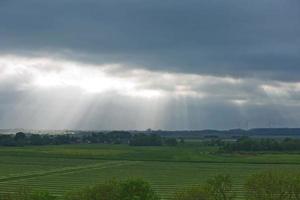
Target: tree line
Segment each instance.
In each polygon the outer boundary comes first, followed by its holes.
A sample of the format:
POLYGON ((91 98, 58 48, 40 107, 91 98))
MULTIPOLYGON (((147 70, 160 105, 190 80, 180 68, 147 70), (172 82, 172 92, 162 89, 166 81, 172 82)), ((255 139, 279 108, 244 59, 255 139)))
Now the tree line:
MULTIPOLYGON (((19 132, 15 134, 6 135, 4 134, 0 134, 0 146, 14 146, 37 145, 50 145, 73 144, 88 144, 92 143, 107 144, 128 144, 132 146, 160 146, 164 145, 171 146, 175 146, 179 143, 176 138, 161 137, 161 136, 154 134, 142 134, 144 133, 135 134, 125 131, 112 131, 107 133, 99 132, 87 132, 84 134, 63 134, 59 135, 37 134, 26 134, 22 132, 19 132)), ((184 139, 180 139, 181 144, 184 139)))
MULTIPOLYGON (((290 173, 283 171, 267 171, 255 174, 247 178, 244 185, 244 195, 246 200, 300 200, 300 174, 290 173)), ((79 189, 66 193, 62 199, 65 200, 159 200, 161 199, 158 194, 154 191, 149 183, 141 179, 129 179, 131 180, 119 181, 113 180, 103 183, 79 189)), ((233 189, 233 184, 232 177, 228 175, 218 175, 209 179, 201 185, 185 189, 175 192, 172 198, 174 200, 235 200, 237 197, 233 189)), ((24 188, 13 194, 0 195, 0 200, 59 200, 56 196, 52 195, 48 192, 33 192, 24 188)))
MULTIPOLYGON (((134 146, 160 146, 164 145, 171 146, 177 146, 178 144, 178 142, 176 138, 161 137, 161 136, 154 134, 147 135, 145 134, 135 134, 137 135, 133 135, 132 137, 129 141, 129 145, 134 146)), ((183 143, 182 139, 180 139, 180 143, 183 143)))
POLYGON ((247 137, 242 137, 236 140, 236 142, 232 142, 224 143, 221 145, 220 149, 226 151, 224 152, 245 151, 300 151, 300 140, 298 139, 287 138, 280 140, 272 139, 268 138, 262 139, 255 139, 247 137))

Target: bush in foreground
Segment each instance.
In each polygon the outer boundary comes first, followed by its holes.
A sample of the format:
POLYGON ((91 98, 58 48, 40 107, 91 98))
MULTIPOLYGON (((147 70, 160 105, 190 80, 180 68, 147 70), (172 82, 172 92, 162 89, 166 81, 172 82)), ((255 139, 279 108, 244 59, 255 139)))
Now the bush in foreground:
POLYGON ((42 191, 38 192, 31 191, 25 188, 20 188, 15 194, 11 194, 5 195, 0 196, 0 200, 56 200, 57 198, 49 193, 47 192, 42 191))
POLYGON ((96 186, 87 187, 77 191, 73 191, 66 194, 64 199, 67 200, 119 200, 120 191, 120 187, 118 182, 114 181, 112 181, 102 184, 94 185, 96 186))
POLYGON ((128 180, 120 184, 120 196, 121 196, 120 200, 158 200, 159 198, 155 192, 154 192, 149 183, 144 181, 140 179, 136 179, 138 180, 128 180))
POLYGON ((198 188, 193 188, 182 191, 175 194, 174 200, 209 200, 209 195, 207 191, 206 191, 201 187, 196 187, 198 188))
POLYGON ((206 187, 211 199, 216 200, 230 200, 234 199, 235 196, 233 192, 233 185, 231 177, 228 175, 218 175, 208 180, 206 186, 204 187, 206 187))
POLYGON ((232 181, 230 176, 228 175, 218 175, 208 180, 203 186, 199 186, 195 188, 193 188, 176 193, 174 200, 230 200, 234 199, 234 195, 232 185, 232 181))
POLYGON ((286 172, 280 171, 269 171, 255 174, 248 178, 245 185, 247 199, 250 200, 294 200, 292 199, 300 200, 300 174, 286 172))
POLYGON ((140 179, 136 179, 132 180, 128 180, 123 182, 112 181, 94 186, 85 188, 81 190, 69 193, 65 196, 65 200, 159 200, 159 198, 155 192, 151 188, 150 184, 140 179))
MULTIPOLYGON (((245 187, 245 196, 247 200, 300 200, 300 173, 296 173, 284 171, 268 171, 255 174, 251 176, 246 180, 245 187)), ((93 186, 70 192, 65 195, 64 200, 158 200, 160 199, 150 186, 150 184, 140 179, 131 179, 133 180, 119 181, 111 181, 93 186)), ((176 193, 173 198, 175 200, 233 200, 235 196, 233 193, 232 180, 230 176, 226 175, 217 175, 209 180, 201 186, 183 190, 176 193)), ((19 189, 17 193, 3 196, 0 195, 0 200, 56 200, 58 199, 47 192, 33 192, 25 188, 19 189)))

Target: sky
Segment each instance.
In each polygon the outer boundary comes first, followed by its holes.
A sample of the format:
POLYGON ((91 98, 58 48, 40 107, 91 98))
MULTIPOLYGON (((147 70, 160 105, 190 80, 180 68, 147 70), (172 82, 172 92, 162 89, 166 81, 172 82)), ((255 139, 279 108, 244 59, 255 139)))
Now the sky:
POLYGON ((172 130, 218 129, 270 127, 300 127, 300 0, 294 0, 163 0, 53 0, 49 1, 39 0, 0 0, 0 128, 55 129, 114 130, 124 129, 129 130, 159 129, 172 130))

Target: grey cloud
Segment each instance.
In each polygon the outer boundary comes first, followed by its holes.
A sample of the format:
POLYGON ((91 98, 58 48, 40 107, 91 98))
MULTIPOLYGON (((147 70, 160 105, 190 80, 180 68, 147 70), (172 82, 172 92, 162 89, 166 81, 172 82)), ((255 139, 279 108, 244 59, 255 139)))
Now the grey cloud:
POLYGON ((138 83, 134 91, 157 90, 168 95, 161 99, 147 99, 123 94, 113 90, 91 95, 84 94, 79 85, 66 85, 52 88, 40 88, 31 84, 37 76, 44 77, 45 74, 57 74, 64 73, 65 67, 54 62, 41 67, 40 64, 28 64, 22 59, 23 69, 15 69, 15 75, 4 74, 8 66, 0 66, 0 127, 51 128, 112 129, 139 129, 152 128, 175 129, 191 129, 214 128, 223 129, 240 127, 244 129, 247 121, 250 127, 264 127, 270 125, 295 127, 300 126, 299 117, 300 105, 299 101, 300 45, 300 4, 298 0, 188 0, 184 1, 174 0, 101 0, 53 0, 49 1, 33 0, 20 1, 14 0, 0 0, 0 54, 24 55, 28 58, 39 56, 51 58, 64 58, 77 61, 76 67, 92 67, 84 62, 93 63, 93 67, 108 63, 121 64, 120 67, 113 66, 109 69, 101 69, 109 76, 118 80, 128 79, 138 83), (234 77, 231 82, 228 77, 234 77), (32 72, 38 71, 38 75, 32 72))
POLYGON ((291 81, 300 81, 297 75, 300 71, 300 5, 298 0, 266 0, 242 1, 230 0, 226 1, 218 0, 206 0, 202 1, 190 0, 185 1, 133 0, 105 0, 101 1, 89 0, 85 1, 75 0, 60 0, 44 1, 35 0, 21 1, 13 0, 9 1, 0 1, 0 36, 1 44, 0 51, 4 53, 22 53, 26 54, 44 52, 52 54, 63 54, 72 58, 88 62, 105 63, 121 63, 135 67, 144 67, 151 70, 206 74, 221 76, 252 77, 291 81))
MULTIPOLYGON (((147 71, 137 71, 119 68, 119 73, 115 75, 114 70, 107 75, 111 78, 116 76, 135 80, 138 86, 137 92, 142 89, 159 90, 167 95, 156 98, 146 98, 123 94, 115 90, 87 94, 77 85, 66 84, 59 87, 39 87, 33 84, 36 76, 44 77, 50 71, 44 71, 50 66, 55 66, 61 63, 61 69, 51 73, 61 73, 62 78, 69 74, 67 62, 50 62, 42 68, 38 68, 33 58, 18 78, 20 71, 15 71, 9 76, 0 76, 0 127, 5 128, 21 127, 25 128, 72 129, 144 129, 148 128, 163 129, 202 129, 211 128, 224 129, 241 127, 246 129, 246 122, 251 127, 267 127, 271 122, 273 126, 283 126, 296 127, 300 125, 299 118, 300 105, 298 92, 300 88, 297 83, 285 83, 276 81, 253 79, 239 79, 212 77, 182 74, 164 74, 147 71), (189 91, 184 94, 177 94, 178 86, 189 91), (32 68, 41 71, 34 75, 29 73, 32 68), (193 93, 205 94, 199 97, 193 93), (262 88, 267 87, 269 91, 262 88)), ((88 71, 80 71, 83 76, 88 72, 89 68, 83 68, 88 71)))
MULTIPOLYGON (((79 92, 70 93, 70 91, 58 90, 50 90, 37 91, 28 93, 21 98, 17 99, 15 103, 8 106, 2 102, 0 108, 0 126, 4 128, 19 127, 27 128, 66 129, 144 129, 148 128, 173 130, 178 129, 205 129, 209 128, 220 129, 238 128, 236 127, 246 128, 247 121, 250 127, 267 127, 271 121, 272 126, 283 126, 296 127, 300 125, 298 120, 299 106, 292 106, 270 103, 258 106, 250 103, 240 107, 232 103, 211 97, 200 100, 192 97, 170 97, 167 101, 165 105, 160 103, 156 104, 154 100, 141 99, 115 94, 106 93, 97 95, 92 98, 82 98, 79 92), (68 91, 68 96, 63 95, 68 91)), ((11 95, 7 102, 11 101, 15 96, 11 95)))

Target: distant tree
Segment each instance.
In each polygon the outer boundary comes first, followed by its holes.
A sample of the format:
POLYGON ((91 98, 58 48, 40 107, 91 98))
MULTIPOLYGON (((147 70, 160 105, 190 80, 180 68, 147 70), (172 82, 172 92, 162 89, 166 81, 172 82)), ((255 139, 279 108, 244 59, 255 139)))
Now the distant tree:
POLYGON ((14 146, 16 145, 16 141, 15 141, 13 136, 11 135, 1 135, 0 133, 0 145, 5 146, 14 146))
POLYGON ((19 132, 15 134, 14 139, 16 141, 16 145, 20 146, 24 146, 26 142, 26 137, 25 133, 21 132, 19 132))
POLYGON ((129 144, 132 146, 162 146, 163 144, 163 138, 161 136, 154 134, 149 135, 143 134, 139 134, 135 135, 130 139, 129 144))
POLYGON ((89 143, 98 143, 117 144, 127 144, 131 137, 132 136, 130 132, 124 131, 112 131, 107 133, 97 132, 89 132, 85 134, 82 138, 82 142, 89 143))
POLYGON ((165 145, 170 146, 177 146, 178 144, 177 139, 175 138, 165 138, 164 141, 165 145))
POLYGON ((299 151, 300 149, 300 141, 299 139, 295 139, 287 138, 283 140, 273 139, 268 138, 262 139, 254 139, 247 137, 241 137, 235 142, 226 143, 223 147, 219 147, 226 152, 243 151, 299 151))
POLYGON ((128 145, 128 141, 129 141, 131 137, 131 133, 126 131, 114 131, 110 132, 106 135, 109 137, 110 141, 110 143, 115 144, 127 143, 128 145))
POLYGON ((180 137, 179 139, 179 143, 182 144, 186 143, 185 142, 184 138, 180 137))
POLYGON ((61 135, 55 135, 53 138, 53 140, 54 144, 58 145, 63 144, 69 144, 76 143, 76 138, 69 134, 63 134, 61 135))
POLYGON ((44 143, 43 137, 39 134, 31 134, 29 138, 30 144, 33 145, 43 145, 44 143))
POLYGON ((26 137, 25 133, 21 132, 17 132, 15 135, 14 139, 17 141, 21 140, 25 140, 26 138, 26 137))

